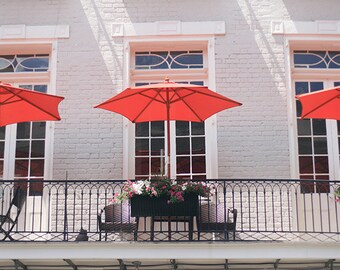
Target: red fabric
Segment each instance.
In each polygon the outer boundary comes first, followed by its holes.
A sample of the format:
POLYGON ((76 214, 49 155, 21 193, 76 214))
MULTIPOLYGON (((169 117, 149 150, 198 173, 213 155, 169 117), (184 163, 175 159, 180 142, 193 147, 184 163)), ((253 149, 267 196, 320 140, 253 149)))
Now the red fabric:
POLYGON ((27 90, 21 88, 13 87, 12 85, 0 82, 0 126, 4 126, 10 124, 29 121, 36 121, 57 120, 61 120, 58 112, 58 104, 65 98, 58 96, 50 95, 38 92, 27 90))
POLYGON ((181 84, 166 82, 165 83, 155 84, 143 86, 128 88, 119 94, 96 106, 96 108, 101 108, 121 114, 133 122, 159 121, 164 120, 176 120, 200 122, 220 111, 237 106, 243 105, 208 89, 207 87, 187 84, 181 84), (169 104, 169 116, 167 113, 167 104, 169 104))
POLYGON ((298 95, 296 96, 300 101, 302 105, 302 111, 301 118, 312 118, 327 119, 331 119, 340 120, 340 87, 337 87, 329 89, 323 90, 310 93, 298 95))

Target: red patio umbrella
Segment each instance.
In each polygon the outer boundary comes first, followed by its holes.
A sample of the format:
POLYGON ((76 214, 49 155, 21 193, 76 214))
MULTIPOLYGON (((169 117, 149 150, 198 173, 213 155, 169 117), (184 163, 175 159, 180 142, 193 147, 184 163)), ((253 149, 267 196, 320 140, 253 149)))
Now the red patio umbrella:
POLYGON ((328 89, 299 95, 296 96, 297 99, 299 99, 302 105, 302 110, 301 119, 308 118, 331 119, 340 120, 340 87, 337 87, 328 89))
POLYGON ((61 120, 58 112, 58 106, 60 102, 64 99, 64 97, 56 96, 38 92, 16 87, 6 83, 0 82, 0 126, 4 126, 10 124, 29 121, 36 121, 57 120, 61 120))
POLYGON ((212 91, 205 86, 201 86, 189 84, 183 84, 170 82, 167 77, 164 83, 154 84, 128 88, 106 101, 94 107, 100 108, 118 113, 124 116, 134 123, 152 121, 167 121, 168 172, 170 178, 170 120, 175 120, 201 122, 218 112, 233 107, 242 105, 242 104, 212 91))

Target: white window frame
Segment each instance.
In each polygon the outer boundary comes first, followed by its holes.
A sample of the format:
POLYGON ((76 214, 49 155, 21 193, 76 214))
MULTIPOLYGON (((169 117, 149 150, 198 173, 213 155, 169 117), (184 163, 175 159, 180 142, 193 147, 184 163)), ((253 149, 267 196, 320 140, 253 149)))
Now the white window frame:
MULTIPOLYGON (((153 71, 154 76, 148 76, 147 71, 141 70, 133 70, 131 66, 134 60, 134 51, 151 50, 157 48, 176 50, 187 49, 191 50, 206 48, 206 52, 204 61, 208 65, 202 69, 192 70, 185 75, 186 80, 190 75, 190 80, 200 79, 211 89, 215 89, 215 40, 213 35, 204 37, 145 37, 133 37, 125 38, 124 44, 125 66, 124 72, 123 89, 134 85, 135 80, 142 81, 158 80, 160 81, 164 80, 164 75, 168 76, 171 80, 179 80, 180 77, 173 78, 170 76, 174 73, 170 70, 153 71)), ((217 142, 217 137, 216 116, 214 115, 205 121, 206 153, 206 172, 207 178, 218 178, 217 142)), ((134 134, 134 126, 131 122, 124 118, 123 141, 123 178, 130 179, 134 177, 134 134)), ((175 153, 174 144, 172 144, 171 153, 175 153)), ((174 167, 171 167, 172 175, 175 175, 174 167)), ((171 164, 175 164, 173 160, 171 160, 171 164)), ((173 154, 171 159, 175 159, 173 154)))
MULTIPOLYGON (((20 41, 4 40, 0 39, 0 55, 9 54, 29 54, 33 53, 40 54, 49 54, 49 70, 45 72, 41 72, 33 73, 35 72, 0 73, 0 80, 16 86, 24 84, 42 84, 47 85, 47 90, 49 94, 56 94, 56 76, 57 54, 57 40, 52 39, 48 40, 30 40, 20 41)), ((14 124, 6 126, 5 142, 4 165, 3 180, 10 180, 14 179, 15 163, 15 156, 16 138, 17 124, 14 124)), ((44 174, 43 178, 46 180, 51 180, 53 176, 53 153, 54 131, 55 123, 52 121, 46 121, 45 158, 44 174)))
MULTIPOLYGON (((286 84, 289 88, 287 91, 287 104, 288 124, 291 171, 290 169, 291 178, 299 178, 298 142, 296 138, 297 130, 295 99, 295 81, 323 81, 326 89, 334 86, 330 85, 332 81, 340 81, 340 70, 336 69, 328 70, 294 68, 293 57, 293 50, 340 50, 340 39, 338 31, 324 35, 325 33, 319 30, 316 26, 323 25, 322 22, 312 22, 315 26, 315 30, 311 30, 311 22, 283 22, 279 24, 282 26, 280 33, 273 32, 273 34, 284 34, 284 38, 286 61, 285 66, 287 71, 286 84), (295 24, 297 27, 290 27, 295 24)), ((332 163, 335 162, 335 155, 328 145, 328 155, 333 162, 329 164, 329 175, 330 179, 340 179, 340 173, 332 163)), ((327 130, 334 130, 336 124, 334 120, 326 120, 327 130)), ((337 145, 333 141, 332 145, 337 145)), ((330 135, 327 135, 328 141, 330 135)), ((333 25, 332 21, 329 25, 333 25)))

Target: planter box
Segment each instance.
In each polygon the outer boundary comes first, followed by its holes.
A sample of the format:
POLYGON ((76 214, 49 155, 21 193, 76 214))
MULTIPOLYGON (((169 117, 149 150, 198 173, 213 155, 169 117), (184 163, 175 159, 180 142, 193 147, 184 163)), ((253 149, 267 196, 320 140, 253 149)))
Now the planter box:
POLYGON ((170 216, 189 216, 193 217, 198 215, 198 195, 184 195, 184 202, 176 203, 172 204, 168 204, 169 197, 164 196, 160 197, 154 197, 137 195, 131 198, 131 216, 135 217, 170 216))

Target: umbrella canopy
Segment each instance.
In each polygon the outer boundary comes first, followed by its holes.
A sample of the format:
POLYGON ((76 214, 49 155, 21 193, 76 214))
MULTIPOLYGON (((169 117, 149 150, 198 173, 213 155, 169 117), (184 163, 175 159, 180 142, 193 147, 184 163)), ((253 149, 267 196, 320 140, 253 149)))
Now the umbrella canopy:
POLYGON ((167 121, 167 135, 168 157, 168 176, 170 176, 170 120, 201 122, 218 112, 233 107, 242 105, 242 104, 212 91, 205 86, 201 86, 189 84, 183 84, 170 82, 166 77, 165 83, 153 84, 128 88, 106 101, 94 107, 100 108, 121 114, 134 123, 152 121, 167 121))
POLYGON ((296 98, 299 99, 302 105, 302 112, 301 119, 308 118, 331 119, 340 120, 340 87, 336 87, 328 89, 305 94, 297 95, 296 98))
POLYGON ((64 99, 64 97, 56 96, 15 87, 11 85, 6 83, 0 82, 0 126, 4 126, 10 124, 29 121, 36 121, 57 120, 61 120, 58 112, 58 106, 60 102, 64 99))

